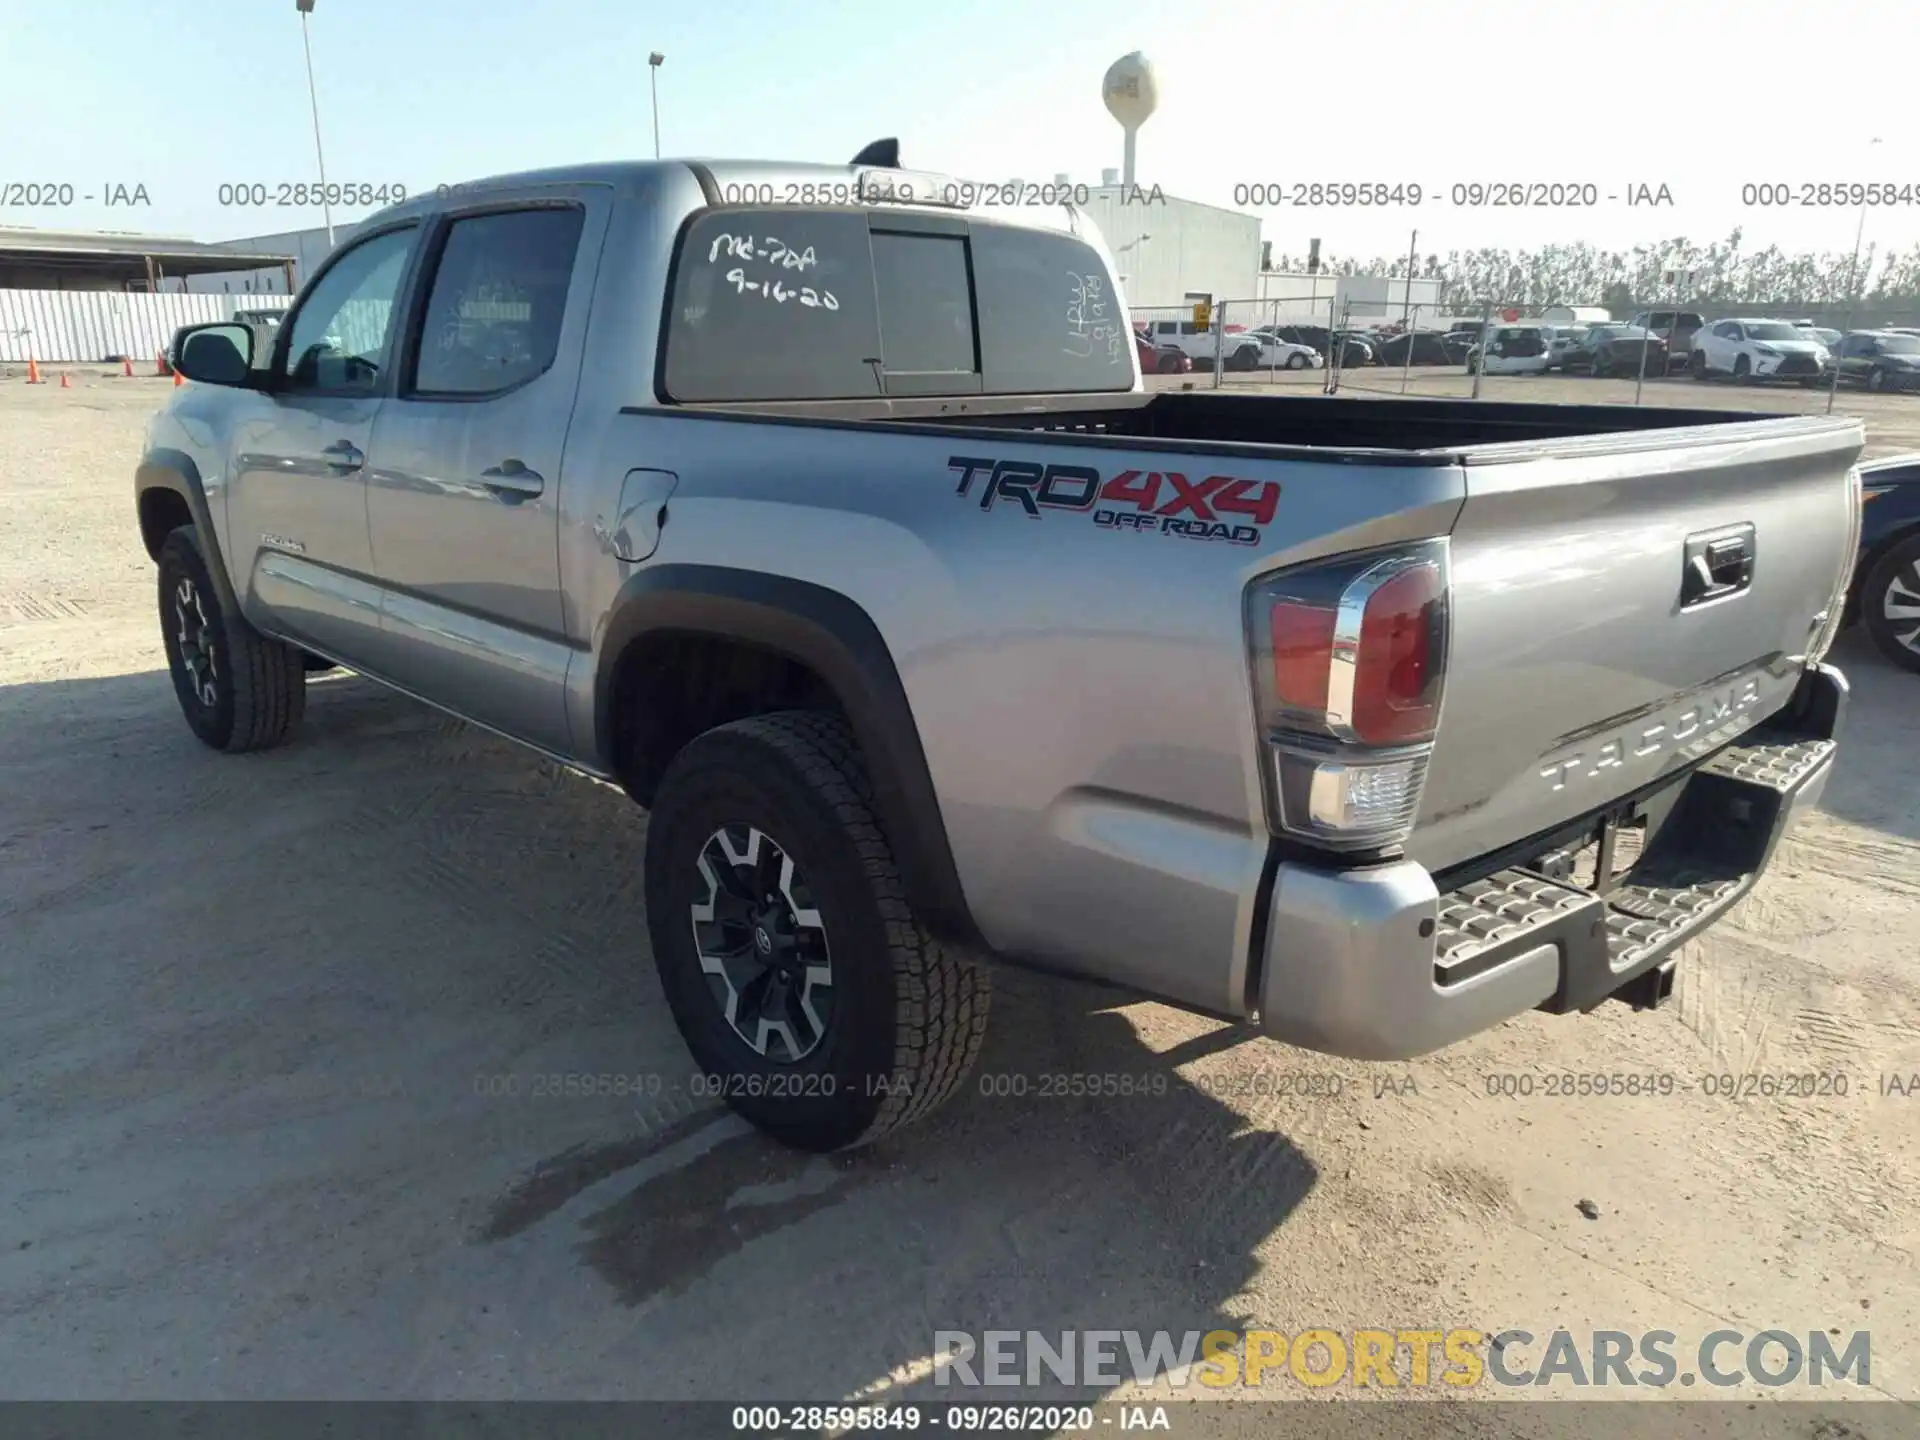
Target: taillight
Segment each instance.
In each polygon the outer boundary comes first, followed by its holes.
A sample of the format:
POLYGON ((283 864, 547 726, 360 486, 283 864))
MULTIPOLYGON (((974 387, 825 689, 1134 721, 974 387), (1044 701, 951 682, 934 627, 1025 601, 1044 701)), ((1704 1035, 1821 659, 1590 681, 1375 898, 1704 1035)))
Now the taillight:
POLYGON ((1271 755, 1269 805, 1274 829, 1335 849, 1374 849, 1400 844, 1411 832, 1439 719, 1448 639, 1447 542, 1438 540, 1312 564, 1265 578, 1250 587, 1248 622, 1262 733, 1271 755))

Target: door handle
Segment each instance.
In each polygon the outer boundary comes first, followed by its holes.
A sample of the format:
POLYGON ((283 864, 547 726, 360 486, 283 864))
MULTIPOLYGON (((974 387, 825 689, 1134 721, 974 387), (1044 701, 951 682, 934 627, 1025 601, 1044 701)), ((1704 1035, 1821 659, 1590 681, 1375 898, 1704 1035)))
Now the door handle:
POLYGON ((364 463, 364 454, 350 441, 340 440, 324 448, 321 453, 330 467, 346 470, 359 469, 364 463))
POLYGON ((529 469, 517 459, 510 459, 481 473, 481 482, 505 503, 516 504, 527 498, 538 496, 543 493, 544 479, 539 473, 529 469))
POLYGON ((1744 591, 1751 586, 1755 563, 1754 527, 1750 523, 1716 535, 1691 537, 1685 544, 1681 599, 1682 609, 1744 591))

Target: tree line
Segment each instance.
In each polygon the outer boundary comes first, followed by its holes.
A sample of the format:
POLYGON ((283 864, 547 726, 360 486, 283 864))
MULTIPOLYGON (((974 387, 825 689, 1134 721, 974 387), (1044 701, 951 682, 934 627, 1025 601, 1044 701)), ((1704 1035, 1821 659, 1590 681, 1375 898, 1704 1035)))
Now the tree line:
MULTIPOLYGON (((1525 307, 1601 303, 1618 314, 1641 304, 1670 303, 1676 291, 1666 275, 1670 258, 1681 254, 1694 274, 1682 293, 1692 307, 1796 308, 1837 314, 1859 302, 1862 314, 1920 311, 1920 244, 1900 252, 1863 245, 1857 264, 1852 252, 1788 252, 1775 245, 1746 250, 1738 228, 1725 239, 1701 247, 1681 237, 1616 252, 1578 241, 1519 250, 1486 247, 1426 256, 1415 261, 1415 278, 1440 280, 1442 306, 1454 312, 1469 312, 1488 302, 1525 307)), ((1407 276, 1410 256, 1366 260, 1322 256, 1321 271, 1329 274, 1407 276)), ((1304 257, 1279 256, 1273 269, 1298 272, 1307 269, 1304 257)))

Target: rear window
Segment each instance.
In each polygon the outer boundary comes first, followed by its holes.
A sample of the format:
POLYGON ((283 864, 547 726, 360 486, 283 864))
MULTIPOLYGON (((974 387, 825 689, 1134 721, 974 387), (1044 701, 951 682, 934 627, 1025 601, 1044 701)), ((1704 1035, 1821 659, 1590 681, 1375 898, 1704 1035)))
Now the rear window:
POLYGON ((951 216, 923 216, 854 209, 752 209, 727 207, 696 215, 683 234, 671 284, 663 369, 663 396, 677 402, 870 398, 887 395, 1125 391, 1132 389, 1135 363, 1128 319, 1097 252, 1073 236, 951 216))

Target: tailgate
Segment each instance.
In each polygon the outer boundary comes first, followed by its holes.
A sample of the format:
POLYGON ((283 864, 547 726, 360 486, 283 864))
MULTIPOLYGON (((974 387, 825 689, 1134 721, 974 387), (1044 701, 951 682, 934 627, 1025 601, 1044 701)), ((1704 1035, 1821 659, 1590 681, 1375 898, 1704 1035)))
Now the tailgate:
POLYGON ((1587 814, 1693 764, 1787 702, 1851 561, 1858 505, 1852 472, 1864 440, 1859 422, 1811 417, 1595 438, 1538 446, 1498 446, 1466 453, 1467 498, 1451 536, 1450 648, 1439 728, 1410 854, 1433 870, 1453 866, 1587 814))

